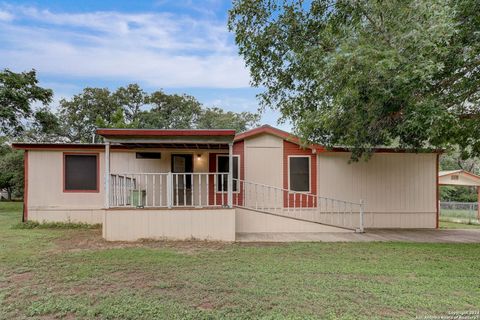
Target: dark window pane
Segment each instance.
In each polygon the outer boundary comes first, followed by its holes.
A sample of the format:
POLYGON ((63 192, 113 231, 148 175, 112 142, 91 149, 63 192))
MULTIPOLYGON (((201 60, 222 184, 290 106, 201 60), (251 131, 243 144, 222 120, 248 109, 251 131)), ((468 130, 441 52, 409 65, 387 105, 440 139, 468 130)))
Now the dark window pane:
MULTIPOLYGON (((229 173, 229 156, 218 156, 218 163, 217 172, 222 173, 229 173)), ((228 191, 228 175, 223 175, 222 177, 218 176, 217 181, 217 191, 228 191), (222 178, 223 180, 223 190, 222 187, 222 178)), ((234 155, 233 159, 233 179, 239 179, 239 157, 235 156, 234 155)), ((234 181, 233 186, 233 191, 236 192, 238 187, 238 181, 234 181)))
POLYGON ((309 157, 289 157, 290 165, 290 171, 289 175, 290 181, 290 189, 294 191, 309 191, 310 186, 309 167, 309 157))
POLYGON ((65 190, 78 190, 93 191, 97 190, 97 155, 65 155, 65 190))
POLYGON ((136 152, 136 158, 139 159, 161 159, 161 153, 157 152, 136 152))

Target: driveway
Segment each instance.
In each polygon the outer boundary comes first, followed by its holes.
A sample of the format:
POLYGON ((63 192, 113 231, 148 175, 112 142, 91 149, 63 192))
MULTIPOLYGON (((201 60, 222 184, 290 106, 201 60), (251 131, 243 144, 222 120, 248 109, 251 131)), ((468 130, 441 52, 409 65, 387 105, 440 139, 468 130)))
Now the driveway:
POLYGON ((368 230, 363 234, 351 232, 353 233, 237 233, 236 240, 242 242, 310 242, 314 241, 325 242, 365 242, 380 241, 385 242, 389 241, 408 242, 441 243, 480 243, 480 229, 441 229, 437 230, 423 229, 374 229, 368 230))

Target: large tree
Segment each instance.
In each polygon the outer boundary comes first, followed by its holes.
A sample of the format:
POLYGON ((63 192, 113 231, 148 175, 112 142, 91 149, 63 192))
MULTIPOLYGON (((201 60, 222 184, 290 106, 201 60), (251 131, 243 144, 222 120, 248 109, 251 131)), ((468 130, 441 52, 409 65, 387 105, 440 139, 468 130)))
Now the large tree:
POLYGON ((168 94, 162 91, 156 91, 149 95, 148 101, 151 106, 150 110, 142 112, 138 115, 138 126, 142 128, 162 128, 167 129, 190 128, 194 127, 202 109, 202 105, 195 97, 184 94, 168 94))
POLYGON ((6 190, 8 195, 8 200, 11 200, 13 195, 22 196, 23 192, 23 178, 24 174, 23 167, 23 152, 17 150, 13 150, 6 142, 7 139, 4 137, 0 139, 0 190, 6 190))
POLYGON ((117 89, 113 95, 113 98, 123 111, 124 115, 125 121, 131 123, 136 121, 139 114, 144 106, 148 103, 149 99, 149 95, 137 84, 130 84, 126 87, 121 87, 117 89))
POLYGON ((4 68, 0 73, 0 134, 15 136, 21 134, 25 129, 25 125, 31 120, 35 113, 32 107, 32 103, 38 103, 46 105, 51 102, 53 93, 50 89, 39 87, 35 69, 28 72, 16 73, 4 68))
POLYGON ((108 88, 94 88, 86 87, 81 94, 74 95, 70 100, 64 99, 60 100, 59 115, 62 125, 62 135, 71 141, 78 142, 90 142, 97 126, 107 126, 116 120, 115 116, 120 107, 118 102, 108 88))
POLYGON ((229 28, 234 31, 239 50, 251 72, 253 85, 265 88, 259 96, 262 105, 279 109, 285 119, 291 120, 296 130, 307 140, 321 143, 329 147, 336 145, 351 146, 354 159, 370 152, 374 146, 389 145, 414 149, 459 146, 466 155, 480 155, 480 31, 480 2, 476 0, 316 0, 308 1, 236 0, 230 13, 229 28))
POLYGON ((80 93, 69 99, 61 99, 58 118, 44 109, 40 109, 30 132, 49 140, 55 134, 61 139, 74 142, 90 142, 97 127, 129 128, 147 128, 170 129, 193 128, 230 128, 243 131, 258 124, 260 115, 248 112, 226 112, 219 108, 205 108, 195 97, 184 94, 168 94, 160 90, 148 94, 136 84, 131 84, 125 87, 121 87, 114 91, 104 88, 86 88, 80 93))
POLYGON ((256 113, 244 112, 239 112, 225 111, 220 108, 214 107, 204 109, 198 117, 196 127, 204 129, 223 129, 233 129, 238 132, 242 132, 247 130, 258 125, 260 120, 260 114, 256 113))

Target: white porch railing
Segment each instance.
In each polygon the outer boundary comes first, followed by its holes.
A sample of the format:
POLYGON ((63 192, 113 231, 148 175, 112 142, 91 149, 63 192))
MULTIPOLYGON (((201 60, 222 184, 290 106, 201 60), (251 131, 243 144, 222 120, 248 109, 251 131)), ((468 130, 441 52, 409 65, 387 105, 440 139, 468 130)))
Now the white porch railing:
POLYGON ((234 179, 234 185, 237 185, 238 192, 233 194, 233 202, 234 206, 260 211, 302 220, 308 221, 355 230, 359 232, 364 232, 364 205, 362 201, 358 203, 319 196, 310 193, 298 192, 262 184, 234 179))
POLYGON ((152 208, 193 207, 226 207, 228 203, 227 195, 228 173, 170 173, 118 173, 110 175, 110 203, 109 207, 152 208))
MULTIPOLYGON (((110 175, 110 188, 109 207, 118 208, 161 208, 194 207, 198 208, 209 207, 228 207, 228 173, 170 173, 118 173, 110 175)), ((358 203, 319 196, 309 193, 298 192, 267 185, 237 179, 233 179, 232 192, 232 204, 235 206, 312 222, 356 230, 363 233, 364 219, 364 206, 362 202, 358 203)))

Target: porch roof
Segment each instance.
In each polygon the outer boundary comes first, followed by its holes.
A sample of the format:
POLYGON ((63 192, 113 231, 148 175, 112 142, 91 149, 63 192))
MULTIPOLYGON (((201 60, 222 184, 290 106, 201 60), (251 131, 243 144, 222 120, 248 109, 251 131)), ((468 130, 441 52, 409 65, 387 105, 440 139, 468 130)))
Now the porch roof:
POLYGON ((104 137, 105 141, 121 144, 127 147, 142 148, 164 148, 197 149, 228 149, 228 144, 233 143, 235 134, 235 130, 219 129, 106 129, 102 128, 96 130, 97 134, 104 137))

